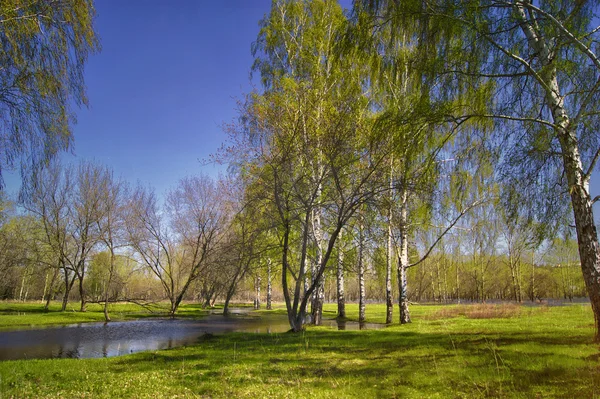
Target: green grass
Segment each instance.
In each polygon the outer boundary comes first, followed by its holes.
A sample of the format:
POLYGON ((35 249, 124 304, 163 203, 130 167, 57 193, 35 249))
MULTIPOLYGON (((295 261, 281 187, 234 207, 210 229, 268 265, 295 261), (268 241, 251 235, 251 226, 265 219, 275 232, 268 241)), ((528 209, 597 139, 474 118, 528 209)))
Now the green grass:
MULTIPOLYGON (((5 301, 0 303, 0 330, 41 326, 45 326, 91 322, 104 322, 103 305, 89 303, 86 312, 79 312, 80 303, 70 302, 65 312, 60 312, 61 302, 52 302, 48 312, 44 312, 44 305, 38 302, 25 302, 5 301)), ((131 303, 117 303, 109 305, 109 315, 113 321, 131 320, 149 317, 167 317, 169 306, 165 301, 146 307, 131 303)), ((208 312, 195 304, 181 304, 176 317, 201 317, 208 312)))
MULTIPOLYGON (((300 334, 234 334, 206 337, 196 345, 168 350, 142 353, 107 359, 83 359, 29 360, 0 362, 0 397, 98 398, 111 397, 153 398, 157 397, 242 398, 262 398, 279 397, 302 398, 380 397, 385 398, 549 398, 600 398, 600 355, 597 344, 593 344, 593 317, 589 304, 559 307, 518 307, 506 312, 503 307, 412 306, 413 323, 404 326, 396 325, 380 330, 362 331, 338 331, 321 327, 313 327, 300 334)), ((384 305, 368 305, 367 318, 372 322, 384 321, 384 305)), ((349 319, 356 319, 357 305, 348 305, 349 319)), ((325 305, 326 317, 334 315, 335 305, 325 305)))

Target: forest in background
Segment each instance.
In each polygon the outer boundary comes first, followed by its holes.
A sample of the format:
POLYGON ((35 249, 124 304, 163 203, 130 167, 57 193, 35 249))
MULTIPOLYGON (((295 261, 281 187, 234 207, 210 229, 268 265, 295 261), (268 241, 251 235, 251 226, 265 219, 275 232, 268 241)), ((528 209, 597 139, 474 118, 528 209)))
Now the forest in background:
MULTIPOLYGON (((472 232, 458 230, 444 239, 431 257, 418 267, 409 270, 408 300, 412 302, 423 303, 435 302, 443 303, 511 301, 580 300, 587 296, 581 273, 575 240, 556 239, 537 251, 524 249, 512 263, 508 254, 503 230, 496 225, 490 225, 488 251, 465 252, 467 247, 456 243, 472 241, 472 232)), ((44 302, 49 298, 61 300, 65 292, 64 269, 56 276, 55 259, 50 249, 45 247, 43 225, 35 217, 21 215, 5 200, 0 235, 2 245, 0 291, 1 299, 26 301, 37 300, 44 302)), ((111 277, 110 253, 96 236, 86 263, 83 286, 85 298, 94 303, 103 302, 108 294, 109 303, 130 300, 142 303, 150 303, 166 299, 164 290, 156 276, 137 259, 131 244, 119 244, 121 249, 114 259, 114 269, 111 277)), ((266 253, 247 265, 234 289, 232 298, 237 302, 253 302, 257 297, 264 308, 267 302, 269 274, 267 263, 270 258, 271 301, 283 302, 277 258, 266 253)), ((186 292, 185 300, 200 302, 207 307, 225 299, 228 288, 229 274, 227 270, 229 247, 223 246, 215 252, 215 259, 222 258, 219 262, 213 261, 186 292)), ((325 281, 325 302, 337 302, 337 267, 341 266, 344 276, 346 300, 357 303, 360 296, 356 240, 350 237, 335 256, 340 261, 327 271, 325 281)), ((367 302, 385 302, 386 272, 386 247, 379 231, 380 237, 368 235, 365 239, 363 257, 365 268, 365 298, 367 302)), ((81 293, 74 289, 70 294, 70 300, 81 300, 81 293)), ((393 282, 397 276, 393 265, 393 282)), ((394 298, 398 290, 394 287, 394 298)))

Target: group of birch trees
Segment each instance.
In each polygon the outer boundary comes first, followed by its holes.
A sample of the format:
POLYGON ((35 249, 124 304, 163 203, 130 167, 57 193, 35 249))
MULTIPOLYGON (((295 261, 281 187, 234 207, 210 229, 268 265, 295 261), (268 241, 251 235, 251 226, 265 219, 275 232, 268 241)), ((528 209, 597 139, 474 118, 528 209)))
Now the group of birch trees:
MULTIPOLYGON (((350 242, 358 248, 358 276, 362 276, 367 235, 385 246, 388 321, 392 320, 392 268, 394 263, 401 323, 409 322, 408 299, 408 270, 421 267, 441 252, 455 229, 470 231, 455 248, 463 256, 478 259, 484 273, 484 255, 506 249, 513 291, 518 299, 523 296, 515 259, 525 252, 518 244, 526 242, 529 253, 549 243, 548 238, 571 235, 570 226, 574 223, 584 281, 598 325, 600 318, 600 261, 588 181, 600 154, 597 134, 600 63, 597 56, 596 2, 468 1, 354 1, 352 10, 343 11, 336 1, 273 1, 254 47, 254 72, 260 75, 263 88, 247 97, 237 126, 230 130, 232 145, 228 152, 256 200, 261 201, 271 223, 281 267, 281 283, 292 330, 298 330, 309 320, 317 324, 321 317, 325 271, 344 263, 342 247, 350 242), (493 215, 503 227, 504 238, 491 238, 486 225, 472 222, 493 215)), ((480 297, 485 298, 485 279, 480 278, 480 297)))

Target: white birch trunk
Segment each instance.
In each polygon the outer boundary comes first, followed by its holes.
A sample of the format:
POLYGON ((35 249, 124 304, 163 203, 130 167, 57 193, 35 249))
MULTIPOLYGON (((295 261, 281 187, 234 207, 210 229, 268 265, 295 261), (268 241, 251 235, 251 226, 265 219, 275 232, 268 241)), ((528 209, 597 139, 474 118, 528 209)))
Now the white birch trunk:
POLYGON ((359 291, 359 323, 364 323, 366 320, 366 300, 365 277, 365 266, 362 254, 362 250, 359 250, 359 256, 358 263, 359 261, 358 269, 359 291))
POLYGON ((408 192, 404 187, 401 194, 400 215, 398 222, 398 227, 400 234, 400 245, 398 257, 398 275, 400 323, 405 324, 411 322, 409 308, 407 293, 408 288, 407 285, 408 249, 408 211, 407 207, 408 203, 408 192))
POLYGON ((48 280, 49 276, 49 272, 46 272, 45 280, 44 285, 43 292, 41 300, 42 304, 43 303, 46 296, 48 280))
POLYGON ((261 296, 261 278, 258 274, 255 278, 255 294, 254 305, 254 309, 260 309, 261 305, 260 294, 261 296))
MULTIPOLYGON (((317 243, 316 252, 316 258, 314 264, 314 276, 318 273, 315 271, 319 269, 323 261, 323 236, 321 214, 320 208, 313 211, 313 231, 316 243, 317 243)), ((322 319, 322 311, 324 300, 325 273, 324 272, 318 280, 319 281, 314 281, 316 288, 314 292, 312 308, 312 322, 316 325, 321 325, 322 319)), ((317 197, 320 198, 321 190, 319 187, 317 197)))
POLYGON ((391 324, 393 320, 393 303, 392 280, 392 272, 394 255, 393 232, 393 210, 392 206, 393 192, 393 157, 390 161, 390 172, 389 189, 390 191, 389 196, 390 202, 388 212, 387 246, 386 257, 386 324, 391 324))
POLYGON ((340 231, 339 239, 338 252, 337 277, 337 290, 338 318, 346 318, 345 302, 344 283, 344 269, 343 265, 344 259, 344 254, 342 246, 342 231, 340 231))
POLYGON ((267 297, 266 302, 267 300, 266 306, 267 310, 271 310, 272 308, 272 285, 271 264, 271 260, 269 257, 267 260, 267 297))

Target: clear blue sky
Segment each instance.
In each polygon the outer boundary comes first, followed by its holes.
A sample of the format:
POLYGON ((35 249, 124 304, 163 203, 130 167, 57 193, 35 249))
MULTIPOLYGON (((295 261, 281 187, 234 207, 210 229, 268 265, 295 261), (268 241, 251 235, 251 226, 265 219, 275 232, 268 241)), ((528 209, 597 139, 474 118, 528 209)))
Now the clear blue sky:
MULTIPOLYGON (((236 114, 236 100, 251 89, 249 74, 252 63, 251 45, 258 35, 258 22, 269 11, 271 0, 179 0, 97 0, 96 30, 101 37, 102 51, 88 60, 85 76, 90 108, 77 110, 78 122, 74 129, 74 156, 65 153, 64 160, 89 159, 111 166, 115 172, 134 184, 138 181, 145 185, 153 185, 159 194, 176 183, 179 178, 204 171, 215 175, 218 170, 212 166, 203 166, 199 161, 215 152, 225 137, 221 125, 231 122, 236 114)), ((6 176, 7 191, 15 193, 21 182, 15 173, 6 176)))

